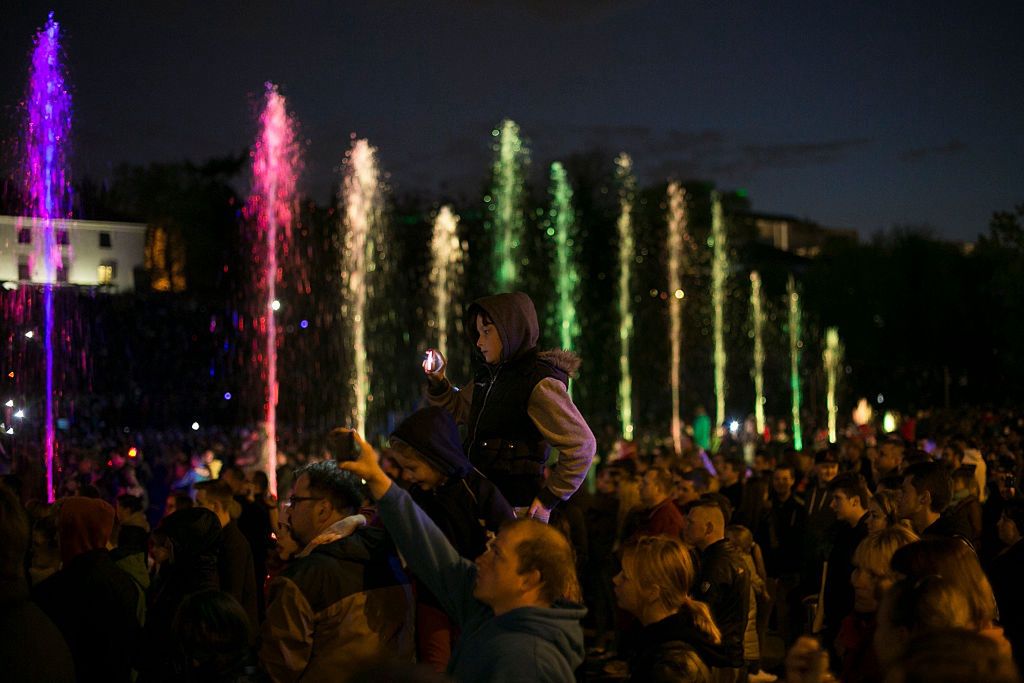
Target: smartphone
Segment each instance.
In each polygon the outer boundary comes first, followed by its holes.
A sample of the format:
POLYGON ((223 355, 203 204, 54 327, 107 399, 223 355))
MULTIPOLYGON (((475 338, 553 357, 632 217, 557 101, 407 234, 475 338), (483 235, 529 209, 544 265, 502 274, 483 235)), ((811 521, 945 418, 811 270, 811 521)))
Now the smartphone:
POLYGON ((342 428, 336 428, 329 433, 326 440, 326 448, 333 459, 337 462, 353 461, 358 459, 359 454, 357 450, 354 431, 342 428))

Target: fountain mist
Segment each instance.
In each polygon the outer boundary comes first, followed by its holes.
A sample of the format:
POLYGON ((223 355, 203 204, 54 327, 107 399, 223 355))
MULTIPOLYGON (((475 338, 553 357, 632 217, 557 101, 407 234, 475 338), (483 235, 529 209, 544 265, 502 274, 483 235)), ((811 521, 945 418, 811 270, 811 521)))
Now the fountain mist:
POLYGON ((684 248, 688 238, 687 232, 686 191, 678 182, 671 182, 668 187, 668 212, 667 221, 668 225, 667 246, 671 359, 670 380, 672 400, 671 433, 676 454, 682 454, 681 386, 682 316, 683 299, 685 295, 682 286, 682 276, 687 266, 684 248))
POLYGON ((488 225, 493 237, 493 269, 496 292, 507 292, 515 289, 519 275, 517 255, 523 238, 524 224, 523 208, 524 198, 524 179, 525 167, 528 162, 528 152, 519 135, 519 126, 514 122, 507 119, 502 122, 500 129, 493 130, 492 134, 497 140, 495 146, 496 155, 493 167, 494 184, 491 195, 487 199, 490 218, 488 225))
POLYGON ((763 435, 765 430, 764 397, 764 364, 766 358, 763 339, 764 316, 763 311, 763 299, 760 276, 757 271, 752 271, 750 275, 751 285, 751 310, 754 345, 753 358, 753 376, 755 392, 755 423, 759 435, 763 435))
POLYGON ((727 237, 720 197, 717 192, 712 192, 712 304, 714 316, 713 332, 714 336, 714 380, 716 404, 716 430, 724 424, 726 417, 726 368, 727 358, 724 337, 724 322, 725 288, 728 276, 729 265, 726 241, 727 237))
POLYGON ((580 281, 576 263, 576 225, 572 190, 569 184, 566 171, 561 163, 555 161, 551 166, 551 207, 550 212, 551 226, 548 231, 553 233, 556 245, 556 267, 555 276, 557 296, 555 320, 561 349, 573 350, 580 330, 576 310, 579 294, 578 290, 580 281))
POLYGON ((632 379, 630 365, 630 348, 633 332, 632 296, 631 292, 632 278, 632 266, 635 256, 635 245, 633 231, 633 208, 635 200, 635 179, 632 172, 632 162, 629 156, 623 152, 616 159, 616 176, 619 186, 620 213, 617 222, 619 241, 619 277, 618 290, 620 354, 619 404, 623 439, 632 440, 634 429, 632 414, 632 379))
POLYGON ((459 302, 464 264, 464 257, 467 246, 460 241, 457 232, 459 217, 453 213, 449 206, 443 206, 435 217, 431 245, 432 261, 430 280, 435 308, 434 324, 437 331, 437 347, 443 356, 448 357, 448 342, 449 312, 454 302, 459 302))
POLYGON ((826 407, 827 411, 829 439, 830 443, 837 443, 837 418, 838 414, 837 391, 838 382, 842 366, 844 350, 839 337, 838 328, 829 326, 826 331, 826 347, 823 353, 823 357, 827 381, 826 407))
POLYGON ((789 313, 788 321, 790 348, 790 380, 792 403, 792 424, 794 448, 798 451, 802 450, 801 409, 801 392, 799 370, 801 343, 801 316, 799 296, 796 287, 794 277, 790 274, 787 285, 787 294, 789 313))

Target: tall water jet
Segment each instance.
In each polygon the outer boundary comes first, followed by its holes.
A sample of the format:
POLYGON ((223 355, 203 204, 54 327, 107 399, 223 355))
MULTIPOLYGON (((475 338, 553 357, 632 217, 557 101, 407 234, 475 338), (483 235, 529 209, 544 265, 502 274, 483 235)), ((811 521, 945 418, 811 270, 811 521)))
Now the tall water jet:
POLYGON ((460 300, 461 287, 464 265, 464 257, 467 246, 459 240, 457 229, 459 218, 447 205, 440 209, 434 221, 431 245, 432 263, 430 273, 431 292, 433 292, 434 318, 433 323, 437 332, 437 348, 443 356, 448 357, 448 334, 450 322, 449 317, 453 303, 460 300))
POLYGON ((493 186, 491 194, 487 198, 489 217, 487 227, 493 237, 493 278, 496 292, 507 292, 515 289, 519 278, 518 254, 524 231, 525 168, 529 160, 528 151, 520 138, 518 124, 506 118, 501 124, 500 128, 493 130, 495 158, 493 166, 493 186))
POLYGON ((633 440, 634 429, 632 413, 632 378, 630 364, 630 349, 633 333, 632 290, 632 267, 635 257, 635 244, 633 230, 633 209, 635 200, 636 182, 632 170, 632 160, 627 154, 623 153, 616 158, 616 178, 618 182, 620 211, 617 223, 619 242, 619 274, 618 291, 620 358, 619 404, 623 439, 633 440))
POLYGON ((576 264, 576 222, 573 204, 573 194, 564 166, 559 162, 554 162, 550 167, 551 187, 551 201, 549 234, 553 233, 556 246, 556 261, 555 280, 557 293, 555 322, 561 349, 573 350, 580 330, 576 310, 578 300, 580 279, 576 264))
POLYGON ((823 358, 826 374, 827 385, 826 402, 829 439, 830 443, 836 443, 838 438, 837 427, 838 406, 837 399, 837 390, 839 378, 843 362, 844 349, 839 337, 838 328, 829 326, 826 331, 826 347, 823 353, 823 358))
POLYGON ((797 291, 794 277, 790 274, 787 285, 788 315, 788 327, 790 347, 790 376, 793 442, 795 450, 802 451, 801 408, 801 391, 799 370, 801 346, 801 313, 799 295, 797 291))
POLYGON ((667 195, 668 199, 667 234, 669 304, 671 359, 670 380, 672 399, 671 434, 676 454, 682 454, 681 383, 682 325, 682 310, 685 294, 682 288, 682 276, 687 267, 685 247, 688 237, 687 230, 688 218, 686 210, 686 191, 679 182, 673 182, 668 185, 667 195))
POLYGON ((763 310, 763 296, 761 288, 761 279, 758 271, 752 271, 750 275, 751 287, 751 304, 752 332, 754 341, 753 362, 753 375, 755 394, 755 421, 758 434, 763 435, 765 430, 764 397, 764 370, 765 354, 763 338, 764 317, 763 310))
POLYGON ((712 290, 714 361, 714 381, 716 405, 716 429, 720 428, 726 421, 726 367, 727 359, 724 336, 724 323, 725 289, 728 277, 729 265, 727 246, 727 237, 720 195, 713 191, 712 196, 712 290))
POLYGON ((254 247, 254 261, 257 267, 256 280, 261 309, 255 326, 264 337, 263 360, 260 375, 265 381, 263 408, 265 443, 262 463, 268 477, 270 490, 276 495, 276 433, 279 390, 277 375, 278 334, 276 316, 280 306, 277 289, 284 271, 279 265, 279 249, 286 251, 291 241, 293 224, 296 211, 296 183, 300 161, 294 121, 287 111, 286 102, 275 84, 267 83, 260 120, 260 130, 251 152, 253 180, 253 187, 247 210, 255 219, 257 231, 254 247))
POLYGON ((69 137, 71 129, 71 98, 66 85, 60 43, 60 27, 50 12, 47 23, 36 35, 30 71, 26 111, 24 178, 34 244, 37 248, 32 260, 41 267, 44 323, 45 391, 44 452, 48 501, 53 503, 55 492, 53 471, 57 448, 55 428, 54 346, 55 342, 54 289, 58 273, 64 266, 56 231, 68 229, 65 222, 70 216, 70 186, 67 170, 69 137))
POLYGON ((383 196, 375 148, 365 139, 355 139, 346 155, 341 199, 344 209, 343 283, 345 304, 342 316, 350 321, 351 345, 353 360, 350 382, 353 398, 351 413, 353 427, 361 434, 365 434, 368 402, 371 398, 366 338, 368 318, 368 296, 372 294, 371 276, 377 269, 378 252, 382 246, 378 242, 382 235, 383 217, 383 196))

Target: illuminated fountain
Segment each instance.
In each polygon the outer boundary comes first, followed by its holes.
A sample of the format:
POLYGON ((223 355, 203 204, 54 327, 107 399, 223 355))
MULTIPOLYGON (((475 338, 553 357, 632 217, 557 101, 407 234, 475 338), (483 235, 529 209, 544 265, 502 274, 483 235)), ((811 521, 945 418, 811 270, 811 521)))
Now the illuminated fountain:
POLYGON ((619 405, 623 439, 633 440, 634 428, 632 414, 632 378, 630 364, 630 349, 633 333, 632 293, 632 266, 635 256, 635 245, 633 231, 633 211, 636 183, 632 171, 632 162, 629 156, 623 152, 616 159, 616 176, 619 187, 620 212, 617 222, 619 242, 619 273, 618 292, 620 355, 619 405))
POLYGON ((792 404, 792 424, 794 449, 798 451, 802 450, 801 409, 801 393, 799 369, 802 344, 801 339, 801 313, 799 297, 796 287, 794 277, 790 274, 787 286, 788 314, 788 327, 790 346, 790 380, 792 404))
POLYGON ((487 198, 489 218, 487 226, 493 238, 493 274, 496 293, 514 291, 519 280, 519 265, 517 257, 524 231, 524 175, 528 157, 528 151, 520 138, 518 124, 506 118, 499 128, 492 131, 492 136, 496 138, 495 149, 496 156, 493 166, 494 185, 491 193, 487 198))
POLYGON ((755 422, 759 437, 764 434, 765 426, 764 399, 764 372, 765 352, 763 338, 764 316, 760 274, 756 271, 752 271, 750 275, 751 285, 751 302, 752 332, 754 341, 753 362, 753 376, 755 392, 755 422))
POLYGON ((267 83, 264 108, 260 116, 260 131, 251 152, 252 161, 253 187, 247 210, 254 219, 257 231, 254 247, 254 260, 259 269, 255 275, 261 305, 255 328, 265 337, 260 377, 266 381, 263 402, 264 427, 266 434, 263 463, 269 481, 270 491, 276 495, 276 436, 279 389, 277 374, 278 334, 276 317, 280 306, 277 290, 284 270, 279 264, 279 250, 286 252, 291 241, 293 224, 296 211, 296 183, 300 160, 294 121, 287 111, 285 99, 274 84, 267 83))
POLYGON ((687 230, 686 191, 678 182, 673 182, 668 185, 667 195, 668 199, 667 234, 669 304, 671 354, 670 382, 672 394, 671 434, 676 454, 682 454, 681 383, 682 321, 683 301, 685 294, 682 288, 682 276, 687 267, 685 248, 688 238, 687 230))
POLYGON ((437 332, 437 348, 446 359, 448 355, 448 343, 449 319, 452 306, 461 299, 461 284, 467 245, 460 241, 457 232, 459 217, 453 213, 449 206, 443 206, 435 217, 431 244, 432 262, 430 274, 431 289, 433 296, 435 317, 433 323, 437 332))
POLYGON ((717 192, 712 192, 712 228, 711 245, 713 249, 712 260, 712 292, 714 356, 714 381, 716 405, 716 430, 724 424, 726 417, 726 367, 727 359, 724 336, 724 321, 725 289, 728 277, 729 265, 727 247, 727 237, 720 197, 717 192))
POLYGON ((54 466, 57 447, 55 429, 54 345, 61 341, 55 338, 54 289, 59 270, 64 268, 57 232, 69 229, 66 221, 70 216, 71 197, 67 170, 69 137, 71 129, 71 99, 65 81, 60 45, 60 27, 51 14, 46 25, 36 36, 31 65, 26 111, 24 178, 31 219, 32 243, 36 245, 29 269, 41 273, 43 302, 43 330, 45 393, 44 450, 48 502, 54 501, 54 466))
POLYGON ((579 299, 579 289, 580 280, 576 264, 576 224, 573 203, 573 193, 568 181, 566 171, 561 163, 556 162, 551 165, 551 201, 549 233, 552 233, 556 244, 556 261, 555 280, 557 293, 555 322, 561 349, 574 350, 575 341, 580 331, 576 311, 576 306, 579 299))
POLYGON ((837 427, 837 417, 838 413, 837 392, 838 382, 842 366, 844 350, 839 337, 838 328, 829 326, 826 331, 826 347, 823 353, 823 359, 826 373, 827 385, 826 404, 828 421, 829 443, 836 443, 838 438, 837 427))
POLYGON ((345 306, 342 317, 350 321, 351 345, 353 360, 350 382, 353 394, 351 414, 353 428, 365 435, 368 403, 371 399, 367 345, 368 305, 374 286, 373 279, 383 245, 378 243, 383 238, 383 197, 376 151, 365 139, 356 139, 347 153, 344 163, 344 179, 341 194, 341 200, 344 208, 343 283, 345 306))

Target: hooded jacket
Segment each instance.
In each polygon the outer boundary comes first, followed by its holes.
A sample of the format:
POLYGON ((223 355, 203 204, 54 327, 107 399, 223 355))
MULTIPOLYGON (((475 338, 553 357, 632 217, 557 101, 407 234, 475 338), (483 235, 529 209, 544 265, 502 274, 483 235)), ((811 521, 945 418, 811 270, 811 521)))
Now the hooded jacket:
POLYGON ((359 515, 341 520, 325 530, 270 584, 266 618, 262 627, 261 664, 273 681, 341 681, 354 674, 361 663, 381 658, 409 662, 413 660, 413 619, 411 590, 389 540, 382 529, 364 526, 366 520, 359 515))
POLYGON ((579 369, 580 359, 568 351, 538 351, 539 325, 533 303, 525 293, 517 292, 484 297, 473 302, 467 312, 467 328, 474 346, 477 340, 476 317, 482 313, 493 322, 502 344, 500 363, 480 367, 472 383, 456 389, 448 380, 430 388, 428 399, 432 405, 443 407, 468 428, 464 449, 472 463, 494 482, 513 506, 529 506, 535 496, 549 509, 572 496, 584 480, 597 448, 594 435, 568 394, 568 380, 579 369), (558 450, 558 462, 544 481, 541 466, 551 446, 558 450), (509 459, 523 463, 526 467, 509 471, 509 459), (495 449, 500 451, 498 464, 493 456, 495 449))
POLYGON ((582 663, 584 655, 583 635, 580 621, 587 611, 581 605, 559 602, 549 607, 521 607, 496 616, 491 608, 473 597, 477 571, 475 564, 460 556, 426 514, 418 508, 406 491, 393 484, 378 502, 380 517, 411 568, 440 600, 444 609, 461 628, 460 638, 449 662, 448 672, 456 681, 502 683, 565 683, 575 680, 573 671, 582 663))

